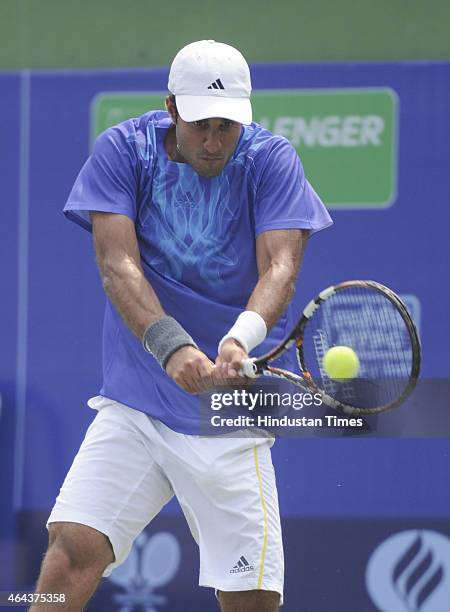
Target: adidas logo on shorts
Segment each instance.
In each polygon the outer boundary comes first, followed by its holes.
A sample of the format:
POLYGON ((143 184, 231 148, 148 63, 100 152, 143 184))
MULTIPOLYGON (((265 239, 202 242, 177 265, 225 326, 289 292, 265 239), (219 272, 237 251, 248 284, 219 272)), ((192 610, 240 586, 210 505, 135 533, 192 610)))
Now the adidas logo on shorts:
POLYGON ((231 574, 235 574, 237 573, 253 571, 254 570, 254 566, 249 564, 249 563, 244 556, 241 556, 237 563, 230 571, 231 574))

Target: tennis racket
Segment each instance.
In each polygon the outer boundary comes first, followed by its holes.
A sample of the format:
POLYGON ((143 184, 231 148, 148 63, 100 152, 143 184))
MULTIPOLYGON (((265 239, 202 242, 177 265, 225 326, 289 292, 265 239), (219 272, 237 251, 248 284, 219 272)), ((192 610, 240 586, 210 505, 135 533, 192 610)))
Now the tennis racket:
POLYGON ((374 281, 353 280, 331 286, 324 290, 306 306, 299 321, 287 338, 278 346, 263 356, 246 360, 243 364, 242 373, 249 378, 268 376, 286 380, 313 393, 319 392, 325 404, 345 414, 375 414, 390 410, 400 405, 410 395, 419 377, 421 354, 420 343, 415 325, 404 303, 392 290, 374 281), (343 345, 352 348, 358 356, 360 364, 359 370, 355 378, 338 381, 328 377, 322 366, 323 356, 330 347, 343 345), (301 375, 269 365, 292 345, 296 346, 296 354, 301 375))

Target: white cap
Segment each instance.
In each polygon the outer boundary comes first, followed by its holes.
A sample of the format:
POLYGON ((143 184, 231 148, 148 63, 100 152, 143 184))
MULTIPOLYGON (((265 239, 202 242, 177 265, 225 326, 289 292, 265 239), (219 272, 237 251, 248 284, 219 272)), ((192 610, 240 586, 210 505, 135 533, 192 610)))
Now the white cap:
POLYGON ((169 76, 168 88, 170 92, 176 96, 177 108, 182 119, 189 122, 215 117, 228 119, 244 124, 250 124, 252 120, 252 112, 250 100, 251 88, 250 71, 247 63, 242 54, 232 46, 212 40, 204 40, 189 44, 180 50, 175 57, 172 63, 169 76))

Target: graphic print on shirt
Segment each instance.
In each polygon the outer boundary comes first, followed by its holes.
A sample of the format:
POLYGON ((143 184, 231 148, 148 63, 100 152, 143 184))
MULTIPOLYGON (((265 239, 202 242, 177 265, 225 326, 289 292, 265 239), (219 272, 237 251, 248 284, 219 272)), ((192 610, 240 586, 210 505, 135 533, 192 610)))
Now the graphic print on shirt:
POLYGON ((234 214, 230 207, 230 187, 229 178, 225 172, 212 179, 204 180, 189 167, 180 164, 174 173, 160 172, 156 169, 153 178, 152 199, 147 223, 151 224, 158 229, 155 235, 158 253, 151 258, 149 262, 155 269, 177 280, 181 280, 183 273, 186 269, 196 269, 198 275, 206 284, 223 283, 221 272, 224 268, 238 265, 238 254, 232 243, 234 214))
MULTIPOLYGON (((254 157, 259 148, 267 142, 265 130, 244 129, 236 153, 219 176, 209 179, 202 178, 187 164, 166 164, 160 157, 153 171, 152 184, 152 198, 145 213, 145 225, 151 224, 158 229, 155 233, 156 251, 148 260, 149 264, 164 275, 179 281, 186 275, 190 277, 194 276, 210 287, 223 287, 227 273, 238 266, 240 249, 234 238, 241 232, 242 216, 248 205, 248 194, 247 185, 249 169, 254 163, 254 157)), ((154 131, 146 136, 151 137, 156 149, 156 139, 154 131)))

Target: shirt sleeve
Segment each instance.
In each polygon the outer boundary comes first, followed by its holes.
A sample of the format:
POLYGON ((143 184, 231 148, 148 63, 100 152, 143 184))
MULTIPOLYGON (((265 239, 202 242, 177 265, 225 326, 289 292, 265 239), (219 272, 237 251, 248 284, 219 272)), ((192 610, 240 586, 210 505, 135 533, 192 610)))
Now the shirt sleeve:
POLYGON ((303 167, 295 149, 286 139, 280 138, 272 148, 266 159, 257 185, 255 203, 255 231, 256 235, 268 230, 281 229, 309 229, 311 234, 330 226, 333 222, 326 208, 313 188, 306 179, 303 167))
POLYGON ((127 215, 134 221, 136 217, 138 174, 138 160, 133 140, 128 133, 126 124, 121 124, 103 132, 96 140, 92 154, 88 159, 81 170, 75 182, 63 211, 66 216, 91 231, 90 211, 110 212, 127 215))

